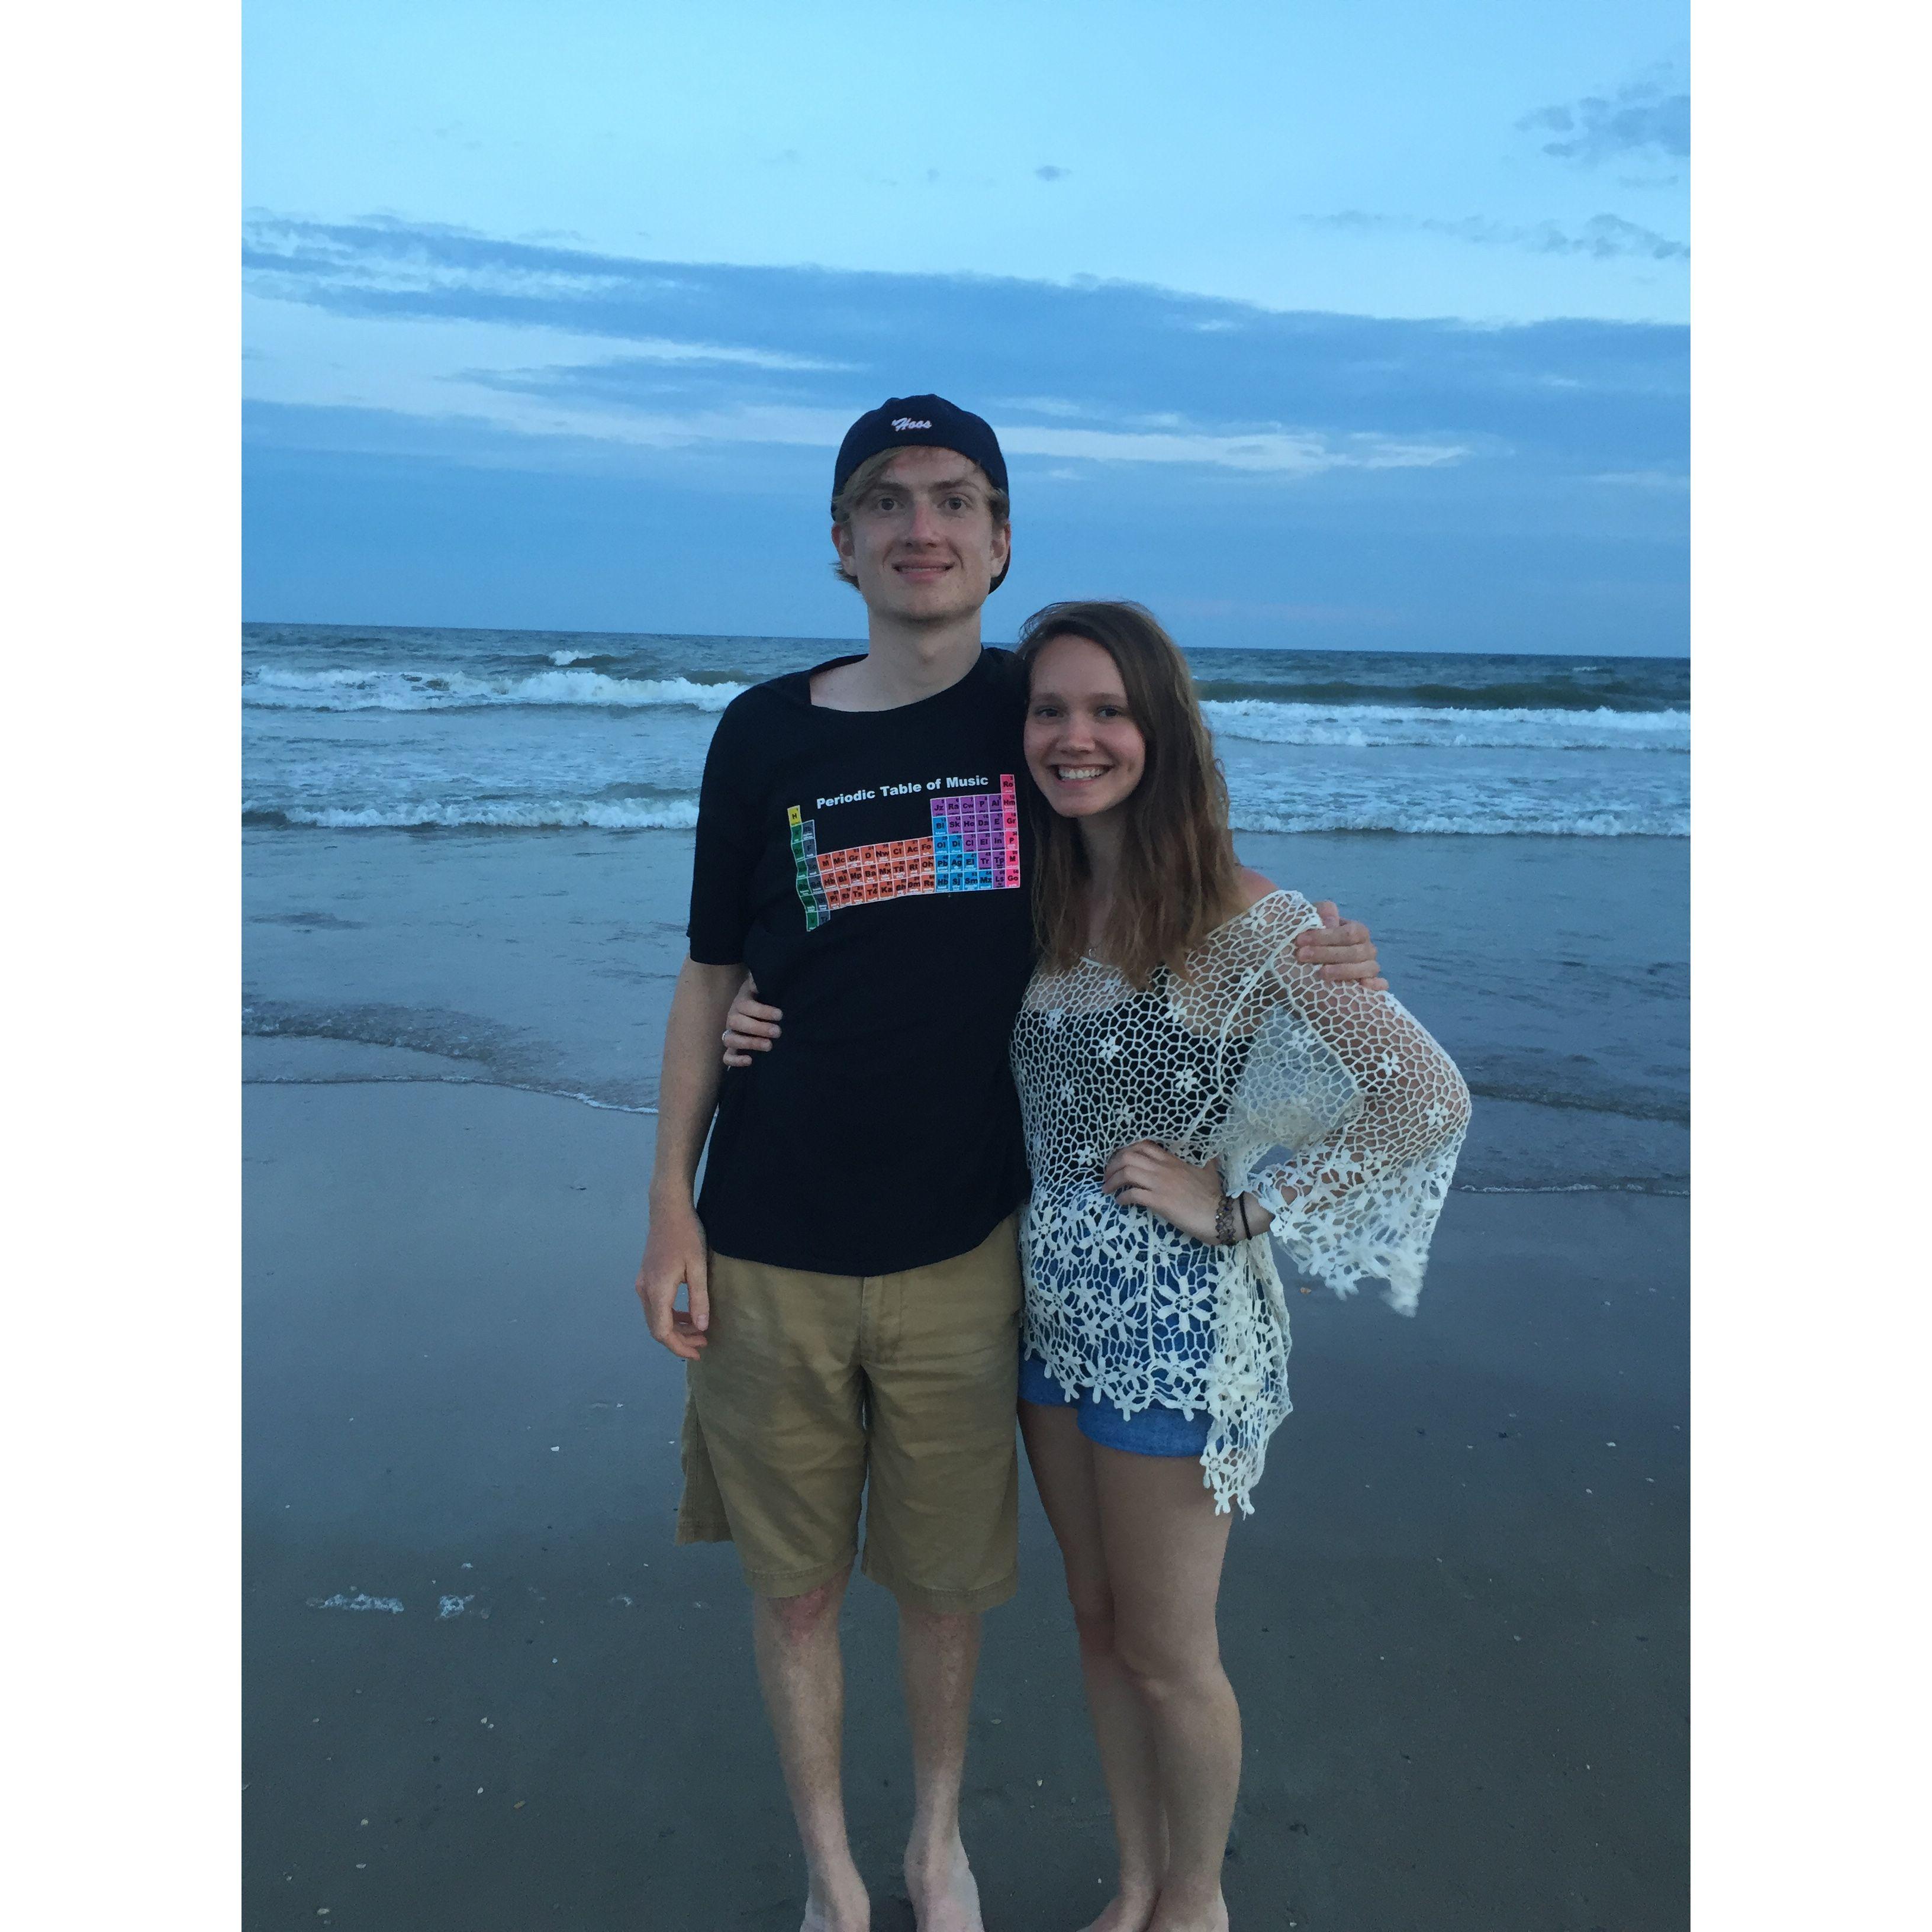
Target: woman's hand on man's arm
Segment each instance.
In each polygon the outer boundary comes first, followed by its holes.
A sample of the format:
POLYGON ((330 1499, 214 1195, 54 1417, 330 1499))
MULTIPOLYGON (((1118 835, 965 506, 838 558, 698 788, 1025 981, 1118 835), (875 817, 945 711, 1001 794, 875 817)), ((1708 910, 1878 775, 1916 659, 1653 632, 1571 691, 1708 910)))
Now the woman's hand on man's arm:
POLYGON ((724 1065, 732 1067, 748 1066, 752 1052, 767 1052, 780 1034, 781 1010, 758 1002, 755 982, 747 974, 732 1000, 722 1032, 724 1065))

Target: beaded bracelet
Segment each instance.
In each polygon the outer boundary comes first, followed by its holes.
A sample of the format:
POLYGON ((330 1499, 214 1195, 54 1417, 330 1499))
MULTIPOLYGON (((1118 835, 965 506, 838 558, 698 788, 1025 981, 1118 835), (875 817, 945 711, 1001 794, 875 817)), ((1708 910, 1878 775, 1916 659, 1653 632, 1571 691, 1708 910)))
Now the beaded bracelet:
POLYGON ((1216 1245, 1234 1245, 1243 1238, 1235 1232, 1234 1218, 1236 1204, 1233 1198, 1224 1194, 1220 1198, 1216 1208, 1215 1226, 1216 1245))

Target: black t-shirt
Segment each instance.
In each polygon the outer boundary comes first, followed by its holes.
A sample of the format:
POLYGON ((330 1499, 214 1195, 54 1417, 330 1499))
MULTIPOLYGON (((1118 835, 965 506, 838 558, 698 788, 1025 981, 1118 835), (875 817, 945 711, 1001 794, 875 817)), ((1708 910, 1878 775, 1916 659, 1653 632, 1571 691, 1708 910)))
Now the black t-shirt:
POLYGON ((853 712, 813 706, 808 671, 777 679, 742 693, 722 714, 706 758, 697 830, 689 936, 691 957, 702 964, 745 964, 764 1000, 784 1010, 781 1038, 746 1070, 725 1070, 698 1209, 712 1246, 740 1258, 815 1272, 873 1276, 925 1265, 970 1251, 1023 1198, 1028 1182, 1008 1042, 1032 962, 1031 852, 1021 746, 1024 680, 1011 653, 986 649, 964 678, 936 696, 887 711, 853 712))

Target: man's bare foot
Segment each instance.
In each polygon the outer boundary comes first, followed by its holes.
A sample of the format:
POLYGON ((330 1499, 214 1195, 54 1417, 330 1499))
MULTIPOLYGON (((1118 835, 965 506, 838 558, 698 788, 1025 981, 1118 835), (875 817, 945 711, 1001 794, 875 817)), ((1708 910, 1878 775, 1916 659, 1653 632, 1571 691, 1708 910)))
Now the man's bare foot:
POLYGON ((919 1932, 984 1932, 977 1888, 962 1844, 956 1833, 949 1843, 929 1852, 916 1852, 909 1846, 905 1864, 905 1876, 919 1932))
POLYGON ((855 1867, 835 1878, 814 1881, 810 1888, 800 1932, 870 1932, 869 1897, 855 1867))
POLYGON ((1100 1915, 1082 1929, 1082 1932, 1148 1932, 1157 1901, 1156 1894, 1118 1892, 1100 1915))

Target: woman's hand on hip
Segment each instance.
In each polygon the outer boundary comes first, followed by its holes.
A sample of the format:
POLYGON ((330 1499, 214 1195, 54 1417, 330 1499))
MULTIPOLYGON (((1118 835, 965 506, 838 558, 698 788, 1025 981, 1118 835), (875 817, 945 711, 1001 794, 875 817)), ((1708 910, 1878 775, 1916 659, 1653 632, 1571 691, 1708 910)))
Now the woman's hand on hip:
POLYGON ((1108 1160, 1102 1175, 1102 1187, 1120 1203, 1143 1207, 1198 1240, 1215 1242, 1216 1211, 1223 1192, 1219 1163, 1196 1167, 1176 1156, 1156 1142, 1142 1139, 1120 1150, 1108 1160))

